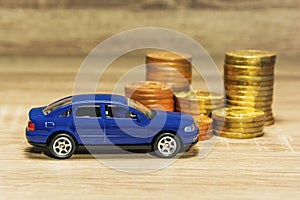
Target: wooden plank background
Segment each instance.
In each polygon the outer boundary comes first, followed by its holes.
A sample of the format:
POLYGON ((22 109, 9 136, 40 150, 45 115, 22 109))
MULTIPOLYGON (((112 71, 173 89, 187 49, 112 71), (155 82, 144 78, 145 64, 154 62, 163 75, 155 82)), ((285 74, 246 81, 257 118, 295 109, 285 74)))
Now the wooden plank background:
MULTIPOLYGON (((276 83, 274 107, 276 119, 276 124, 265 128, 265 135, 260 138, 241 140, 218 138, 216 145, 205 158, 200 159, 201 151, 205 151, 203 142, 199 143, 184 156, 165 168, 150 173, 140 174, 132 173, 132 169, 128 169, 131 173, 121 172, 111 168, 98 161, 88 154, 76 154, 70 159, 61 161, 49 158, 36 148, 32 148, 25 140, 24 131, 28 118, 27 113, 30 107, 44 105, 58 98, 71 94, 76 71, 79 67, 81 59, 75 57, 61 58, 14 58, 14 62, 10 62, 12 58, 2 58, 0 66, 1 103, 0 112, 0 189, 1 199, 31 199, 42 198, 48 199, 61 198, 110 199, 130 199, 134 198, 145 199, 162 198, 181 199, 215 199, 241 198, 248 199, 297 199, 300 194, 300 153, 299 118, 298 114, 300 107, 298 103, 300 96, 298 92, 300 73, 294 70, 300 60, 279 61, 276 70, 276 83), (7 68, 5 62, 13 63, 12 68, 7 68), (67 69, 61 67, 65 65, 71 66, 67 69)), ((101 160, 108 163, 113 160, 124 161, 132 160, 143 163, 149 161, 147 154, 137 154, 138 159, 126 154, 115 153, 117 154, 106 154, 101 160)), ((115 76, 115 72, 123 69, 115 66, 111 68, 110 76, 115 76)), ((132 63, 139 58, 129 58, 124 60, 124 64, 132 63)), ((114 83, 104 82, 109 85, 114 83)))
MULTIPOLYGON (((40 9, 32 9, 32 5, 23 6, 24 0, 14 1, 16 4, 3 0, 0 9, 0 162, 0 199, 155 199, 300 199, 300 149, 299 122, 300 98, 299 41, 300 25, 299 2, 290 0, 281 5, 282 1, 265 0, 245 3, 233 8, 226 1, 218 0, 220 7, 211 6, 211 1, 195 1, 201 9, 176 8, 172 6, 165 10, 142 10, 140 6, 134 8, 122 9, 113 7, 94 9, 48 9, 44 6, 40 9), (167 167, 148 173, 131 173, 148 166, 140 164, 158 161, 143 153, 134 155, 117 152, 112 154, 103 151, 99 154, 101 162, 89 154, 83 152, 75 154, 71 159, 61 161, 49 158, 39 148, 32 148, 26 141, 24 133, 28 118, 28 111, 31 107, 45 105, 59 98, 72 94, 76 73, 88 52, 103 39, 121 31, 144 26, 159 26, 174 29, 184 33, 201 43, 209 51, 221 72, 225 50, 254 48, 274 50, 278 55, 276 70, 274 100, 275 125, 265 128, 265 136, 253 139, 241 140, 214 137, 217 143, 206 157, 201 158, 208 143, 200 142, 182 157, 176 160, 167 167), (107 163, 123 163, 123 170, 130 161, 136 162, 135 166, 127 166, 127 173, 108 167, 107 163)), ((111 65, 101 80, 102 87, 97 87, 97 92, 110 92, 118 78, 130 68, 144 63, 144 54, 126 56, 111 65)), ((194 73, 193 84, 195 88, 203 85, 201 77, 194 73)), ((44 1, 31 0, 42 5, 44 1)))

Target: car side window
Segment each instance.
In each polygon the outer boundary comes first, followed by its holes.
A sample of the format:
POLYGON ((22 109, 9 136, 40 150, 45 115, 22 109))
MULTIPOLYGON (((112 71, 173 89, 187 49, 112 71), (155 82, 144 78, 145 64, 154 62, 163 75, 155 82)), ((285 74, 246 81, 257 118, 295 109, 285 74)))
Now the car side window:
POLYGON ((79 106, 76 113, 76 117, 101 117, 100 106, 101 105, 85 105, 83 106, 79 106))
POLYGON ((59 117, 69 117, 70 116, 72 112, 72 108, 71 108, 66 111, 60 114, 59 117))
POLYGON ((129 110, 123 107, 116 105, 105 105, 105 109, 106 117, 109 118, 130 118, 130 114, 129 110))

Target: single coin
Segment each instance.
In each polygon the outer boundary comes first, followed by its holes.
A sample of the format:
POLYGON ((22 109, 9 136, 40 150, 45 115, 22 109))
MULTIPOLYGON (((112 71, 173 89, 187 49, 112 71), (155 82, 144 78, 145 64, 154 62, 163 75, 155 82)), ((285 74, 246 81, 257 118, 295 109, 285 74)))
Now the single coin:
POLYGON ((260 73, 265 74, 269 73, 273 74, 274 72, 274 65, 267 66, 263 67, 257 66, 250 66, 244 65, 246 66, 240 65, 236 65, 224 64, 224 71, 235 72, 242 72, 247 73, 245 72, 251 73, 249 72, 256 73, 260 73))
POLYGON ((258 97, 252 96, 253 97, 249 96, 244 96, 230 95, 225 96, 228 98, 226 99, 239 101, 252 102, 260 102, 271 101, 273 100, 273 96, 258 97))
POLYGON ((151 52, 146 54, 146 61, 149 62, 149 61, 152 62, 190 62, 192 58, 193 57, 189 54, 178 52, 159 51, 158 51, 154 52, 151 52))
POLYGON ((235 85, 225 84, 225 88, 226 90, 228 89, 232 90, 247 91, 252 91, 261 92, 273 90, 273 85, 269 86, 249 86, 239 85, 235 85))
POLYGON ((201 141, 210 139, 212 136, 212 134, 208 134, 206 135, 202 135, 198 136, 198 140, 201 141))
POLYGON ((173 95, 169 93, 162 93, 164 92, 153 94, 154 93, 144 94, 139 94, 135 93, 135 92, 131 94, 131 96, 129 96, 130 94, 129 95, 126 91, 125 96, 126 96, 130 98, 135 98, 145 100, 151 99, 154 100, 168 99, 170 100, 171 98, 174 102, 173 95))
POLYGON ((226 53, 225 57, 229 59, 235 59, 246 60, 257 59, 269 61, 274 61, 276 58, 276 54, 273 52, 271 52, 263 50, 256 50, 250 49, 248 50, 239 50, 227 52, 226 53))
POLYGON ((267 105, 269 106, 252 106, 255 108, 261 110, 265 112, 266 111, 270 111, 268 110, 272 109, 272 105, 267 105))
POLYGON ((256 106, 259 107, 264 106, 268 106, 272 105, 272 101, 260 102, 258 101, 254 102, 248 101, 244 101, 232 100, 228 99, 227 102, 227 104, 235 106, 248 107, 252 107, 256 106))
POLYGON ((157 63, 148 63, 146 66, 146 68, 147 72, 151 72, 166 71, 170 71, 187 72, 191 72, 192 70, 191 64, 189 63, 182 63, 161 62, 157 63))
POLYGON ((205 116, 202 116, 194 120, 196 124, 203 124, 208 125, 206 124, 211 124, 213 120, 209 117, 205 116))
POLYGON ((274 76, 254 76, 238 75, 229 75, 225 74, 224 77, 225 78, 227 79, 225 80, 241 81, 246 81, 246 82, 250 81, 253 82, 251 81, 258 82, 265 82, 272 81, 273 83, 274 79, 274 76))
POLYGON ((252 122, 263 121, 265 117, 264 116, 264 112, 260 110, 254 108, 248 107, 226 107, 228 108, 223 108, 212 111, 212 116, 213 120, 217 119, 218 120, 229 122, 252 122))
POLYGON ((229 59, 225 59, 225 64, 232 65, 249 66, 267 67, 269 67, 274 66, 275 62, 276 61, 272 61, 268 62, 270 61, 253 60, 245 60, 229 59))
POLYGON ((260 127, 244 128, 235 128, 220 126, 215 126, 214 124, 213 129, 216 130, 224 132, 242 133, 255 133, 263 131, 263 125, 260 127))
POLYGON ((252 138, 261 136, 265 133, 264 132, 250 133, 244 134, 246 133, 239 133, 227 132, 215 130, 213 130, 213 134, 217 135, 218 136, 229 138, 244 139, 252 138))
POLYGON ((230 122, 222 121, 214 119, 213 122, 213 126, 223 127, 236 128, 251 128, 264 126, 265 122, 263 119, 263 121, 253 122, 245 123, 247 122, 230 122))
POLYGON ((265 126, 270 126, 274 124, 275 122, 274 118, 273 120, 270 120, 265 122, 265 126))
POLYGON ((249 76, 258 77, 269 76, 273 76, 274 78, 274 71, 259 72, 255 71, 247 70, 234 70, 224 69, 224 77, 225 75, 238 76, 249 76))
POLYGON ((169 82, 176 83, 183 82, 190 83, 191 79, 191 74, 180 74, 178 73, 170 75, 155 73, 147 73, 146 76, 147 80, 159 81, 163 80, 163 82, 169 82))
POLYGON ((273 86, 274 82, 275 81, 252 81, 248 80, 250 81, 244 80, 229 80, 225 78, 227 77, 224 77, 224 81, 225 85, 232 85, 249 86, 273 86))
POLYGON ((226 95, 231 96, 231 95, 235 96, 239 96, 256 97, 266 97, 273 96, 273 90, 258 92, 256 91, 250 91, 236 90, 232 90, 228 89, 230 90, 226 90, 226 95))

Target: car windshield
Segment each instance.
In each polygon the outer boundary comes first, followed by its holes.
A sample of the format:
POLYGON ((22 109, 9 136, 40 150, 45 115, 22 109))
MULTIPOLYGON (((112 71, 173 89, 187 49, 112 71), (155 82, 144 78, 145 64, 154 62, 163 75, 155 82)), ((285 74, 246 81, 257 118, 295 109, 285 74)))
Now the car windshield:
POLYGON ((43 109, 43 113, 46 115, 47 115, 58 108, 63 107, 61 106, 67 105, 72 103, 72 97, 69 97, 65 98, 50 104, 48 106, 43 109))
POLYGON ((155 113, 153 110, 149 109, 140 103, 131 99, 128 100, 128 105, 133 108, 144 114, 148 119, 152 119, 154 117, 155 113))

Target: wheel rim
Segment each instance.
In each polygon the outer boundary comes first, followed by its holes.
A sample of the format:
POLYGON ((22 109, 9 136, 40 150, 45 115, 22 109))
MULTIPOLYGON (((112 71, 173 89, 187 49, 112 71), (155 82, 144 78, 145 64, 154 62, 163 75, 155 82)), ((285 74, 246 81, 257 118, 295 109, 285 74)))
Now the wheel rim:
POLYGON ((65 156, 69 154, 72 150, 72 143, 70 139, 66 137, 61 137, 57 139, 56 139, 53 144, 53 151, 59 156, 65 156))
POLYGON ((177 146, 177 142, 176 141, 173 137, 167 136, 162 138, 161 138, 158 143, 158 149, 160 153, 166 156, 168 156, 172 154, 176 151, 177 146))

